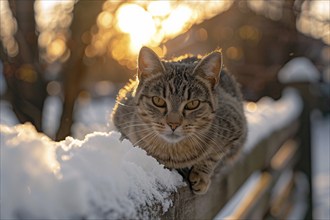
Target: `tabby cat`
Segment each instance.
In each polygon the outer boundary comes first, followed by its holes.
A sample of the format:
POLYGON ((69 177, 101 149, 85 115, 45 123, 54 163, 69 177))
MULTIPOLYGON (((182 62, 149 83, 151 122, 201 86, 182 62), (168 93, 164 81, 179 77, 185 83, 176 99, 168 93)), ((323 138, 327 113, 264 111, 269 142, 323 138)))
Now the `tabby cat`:
POLYGON ((176 61, 169 61, 161 60, 150 48, 144 47, 140 50, 138 61, 137 79, 130 82, 119 92, 112 116, 113 123, 121 133, 123 138, 128 138, 134 145, 143 148, 150 155, 169 168, 191 168, 188 178, 193 192, 197 194, 205 194, 210 186, 212 173, 217 165, 235 155, 246 139, 246 121, 243 110, 241 93, 238 85, 232 76, 222 69, 222 53, 217 50, 201 59, 191 57, 176 61))

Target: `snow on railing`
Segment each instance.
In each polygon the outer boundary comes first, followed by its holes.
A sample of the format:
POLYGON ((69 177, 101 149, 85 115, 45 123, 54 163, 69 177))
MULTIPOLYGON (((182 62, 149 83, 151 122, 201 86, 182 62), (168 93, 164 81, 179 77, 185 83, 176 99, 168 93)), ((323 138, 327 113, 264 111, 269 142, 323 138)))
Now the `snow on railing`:
POLYGON ((284 90, 282 98, 280 100, 276 101, 268 97, 264 97, 260 99, 255 107, 249 108, 249 102, 245 106, 245 114, 247 118, 248 126, 248 135, 247 140, 244 146, 244 151, 248 151, 254 146, 263 138, 267 137, 269 135, 274 131, 280 129, 294 120, 299 116, 302 110, 303 106, 302 100, 296 90, 288 88, 289 89, 284 90))
POLYGON ((94 132, 81 141, 71 138, 61 142, 53 142, 44 135, 37 132, 31 124, 25 124, 12 127, 1 125, 1 219, 23 218, 58 219, 66 219, 73 218, 77 219, 128 218, 136 217, 143 218, 153 216, 148 212, 148 208, 158 204, 161 212, 167 211, 172 202, 168 197, 180 187, 185 185, 181 176, 177 172, 166 169, 153 158, 147 155, 144 150, 132 146, 127 140, 119 141, 120 136, 117 132, 105 133, 94 132))

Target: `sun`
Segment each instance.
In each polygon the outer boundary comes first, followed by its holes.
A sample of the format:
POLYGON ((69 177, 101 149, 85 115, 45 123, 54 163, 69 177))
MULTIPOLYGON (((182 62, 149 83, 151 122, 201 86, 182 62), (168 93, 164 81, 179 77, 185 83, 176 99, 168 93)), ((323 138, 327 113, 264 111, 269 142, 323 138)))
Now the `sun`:
POLYGON ((118 10, 116 14, 117 22, 117 28, 121 31, 130 35, 130 48, 133 52, 137 52, 143 45, 149 42, 156 31, 155 24, 151 14, 145 10, 141 6, 134 4, 123 4, 118 10))

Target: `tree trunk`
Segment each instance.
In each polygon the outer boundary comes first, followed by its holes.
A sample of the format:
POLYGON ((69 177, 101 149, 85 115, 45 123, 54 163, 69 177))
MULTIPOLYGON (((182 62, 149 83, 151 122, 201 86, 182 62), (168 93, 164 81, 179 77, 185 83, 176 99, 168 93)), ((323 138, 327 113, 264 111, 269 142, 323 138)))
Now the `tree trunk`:
POLYGON ((7 83, 9 100, 17 117, 21 123, 30 122, 35 126, 38 131, 41 131, 42 127, 42 114, 44 102, 47 95, 46 90, 46 84, 42 75, 42 69, 39 65, 38 54, 38 41, 36 33, 36 26, 34 16, 34 1, 14 1, 9 1, 12 12, 16 18, 17 22, 17 31, 14 37, 18 43, 19 53, 14 57, 10 57, 3 53, 2 57, 4 64, 4 75, 7 83))
POLYGON ((71 134, 71 127, 74 121, 73 118, 73 114, 75 102, 81 90, 81 84, 84 77, 86 73, 86 67, 83 61, 86 45, 82 42, 81 38, 82 34, 90 30, 92 26, 96 23, 96 19, 98 15, 102 10, 102 8, 104 1, 79 1, 74 8, 73 19, 71 27, 72 34, 70 42, 69 41, 68 46, 71 51, 71 55, 68 61, 64 67, 62 73, 63 80, 64 84, 64 94, 63 111, 61 117, 60 125, 56 135, 56 140, 62 140, 71 134), (87 9, 88 13, 85 13, 87 9))

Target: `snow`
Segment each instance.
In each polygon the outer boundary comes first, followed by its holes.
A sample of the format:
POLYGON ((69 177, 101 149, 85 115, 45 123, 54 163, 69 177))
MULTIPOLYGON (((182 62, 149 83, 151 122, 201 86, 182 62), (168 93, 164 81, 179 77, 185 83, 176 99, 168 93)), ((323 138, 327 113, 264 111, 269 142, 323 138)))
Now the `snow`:
POLYGON ((160 204, 161 212, 165 212, 172 204, 169 195, 185 184, 177 172, 166 169, 153 158, 147 155, 145 151, 137 147, 133 147, 129 140, 119 141, 120 134, 116 132, 107 133, 101 132, 95 132, 86 136, 84 140, 80 140, 69 137, 61 142, 54 142, 43 134, 37 133, 33 126, 28 124, 14 126, 0 125, 1 136, 1 219, 23 218, 38 219, 61 219, 78 218, 82 219, 123 218, 144 218, 152 216, 152 207, 160 204), (144 210, 142 213, 137 210, 144 210))
MULTIPOLYGON (((272 203, 279 193, 286 185, 290 179, 294 176, 294 180, 296 185, 294 200, 292 210, 287 218, 293 220, 298 219, 302 219, 307 209, 306 199, 308 195, 308 181, 306 175, 300 172, 294 173, 290 170, 284 170, 284 172, 280 175, 279 179, 275 184, 274 188, 270 191, 270 202, 272 203)), ((245 182, 234 195, 226 204, 218 214, 214 218, 214 220, 228 219, 232 219, 232 217, 235 212, 237 207, 243 205, 246 197, 250 195, 251 192, 255 191, 258 186, 258 183, 262 177, 262 171, 255 171, 245 182)))
POLYGON ((312 126, 312 162, 313 184, 313 192, 314 214, 315 219, 330 219, 330 136, 329 138, 330 130, 330 115, 323 117, 318 111, 314 111, 311 118, 312 126))
MULTIPOLYGON (((114 103, 114 99, 79 101, 75 107, 76 113, 75 123, 73 127, 73 137, 67 137, 63 142, 54 142, 45 135, 37 132, 31 124, 20 124, 12 111, 10 104, 4 100, 0 100, 1 175, 0 214, 1 219, 16 218, 47 219, 67 219, 71 218, 80 219, 127 218, 153 218, 154 208, 164 213, 172 204, 170 195, 186 185, 181 177, 177 172, 166 169, 153 158, 147 155, 145 151, 137 147, 133 147, 129 140, 119 141, 120 135, 114 131, 109 117, 114 103)), ((248 123, 248 136, 243 151, 248 152, 261 140, 276 130, 280 129, 298 117, 302 109, 302 101, 296 91, 292 89, 286 89, 280 100, 274 100, 266 96, 256 103, 251 102, 245 103, 244 107, 248 123)), ((301 81, 318 81, 319 73, 307 58, 296 58, 288 63, 280 72, 279 79, 282 83, 301 81)), ((47 100, 44 115, 44 128, 47 134, 54 137, 61 106, 60 100, 56 97, 51 97, 47 100)), ((324 169, 320 164, 316 167, 322 174, 315 174, 316 185, 322 191, 316 191, 317 196, 329 195, 329 183, 324 180, 330 176, 323 173, 329 171, 329 166, 324 169)), ((323 148, 316 151, 316 155, 314 161, 320 162, 329 160, 329 143, 322 139, 323 148)), ((247 188, 252 187, 258 173, 247 182, 247 187, 240 190, 240 196, 236 197, 236 202, 241 200, 244 196, 247 188)), ((327 200, 317 203, 320 210, 329 210, 329 196, 325 196, 327 200)), ((320 217, 329 217, 328 213, 319 213, 320 217)), ((321 132, 329 131, 329 119, 327 126, 321 132)), ((235 207, 235 200, 233 205, 229 201, 228 206, 235 207)), ((230 211, 223 209, 226 217, 230 211)))
POLYGON ((230 219, 230 217, 233 213, 235 209, 246 196, 249 192, 251 192, 261 177, 261 171, 257 171, 251 174, 251 175, 239 189, 234 195, 226 204, 214 218, 214 220, 230 219))
MULTIPOLYGON (((109 132, 110 127, 108 122, 109 114, 114 102, 107 100, 98 103, 80 104, 78 114, 83 119, 74 127, 79 138, 67 137, 63 142, 54 142, 43 134, 37 132, 31 124, 17 125, 15 120, 10 120, 10 106, 1 103, 1 109, 7 109, 1 116, 1 202, 1 218, 84 218, 88 219, 103 218, 144 218, 153 216, 152 207, 159 207, 164 213, 173 203, 168 197, 179 188, 185 185, 181 177, 177 172, 166 169, 153 158, 147 155, 145 151, 137 147, 133 147, 129 140, 119 141, 120 135, 114 131, 109 132), (94 128, 94 132, 85 135, 89 130, 94 128)), ((282 98, 276 101, 266 97, 262 99, 257 103, 245 103, 245 110, 248 121, 249 132, 245 150, 250 150, 256 143, 276 129, 280 129, 299 115, 301 108, 301 102, 297 93, 293 89, 285 90, 282 98)))
POLYGON ((278 78, 281 83, 305 82, 318 82, 320 78, 321 75, 314 65, 308 58, 302 57, 297 57, 299 58, 295 58, 290 61, 280 70, 278 74, 278 78))
POLYGON ((309 182, 307 177, 305 173, 300 172, 296 172, 295 175, 295 183, 296 188, 293 195, 293 204, 292 209, 289 214, 288 213, 287 219, 291 220, 304 219, 304 215, 305 216, 308 209, 308 202, 309 186, 309 182))
POLYGON ((247 119, 248 125, 248 136, 244 148, 247 152, 261 140, 271 134, 275 130, 279 129, 290 123, 299 116, 302 110, 302 101, 298 93, 293 89, 285 89, 280 100, 276 101, 268 97, 264 97, 259 100, 257 104, 253 103, 245 103, 245 114, 247 119))
POLYGON ((11 126, 19 124, 19 122, 12 109, 12 108, 11 104, 7 101, 3 100, 0 100, 0 124, 2 124, 11 125, 11 126))

